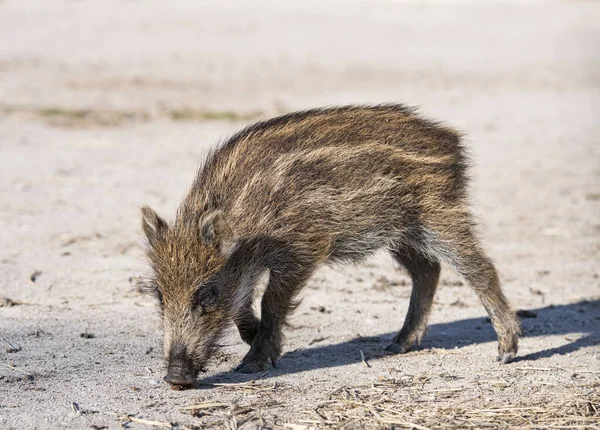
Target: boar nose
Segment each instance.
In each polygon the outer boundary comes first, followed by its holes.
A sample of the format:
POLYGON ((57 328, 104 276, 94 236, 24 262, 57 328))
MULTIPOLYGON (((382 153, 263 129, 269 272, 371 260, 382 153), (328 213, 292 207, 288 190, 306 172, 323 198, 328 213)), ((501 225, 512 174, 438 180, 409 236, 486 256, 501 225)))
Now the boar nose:
POLYGON ((174 344, 169 353, 167 375, 162 379, 172 385, 176 385, 184 387, 191 387, 194 383, 194 373, 192 367, 187 358, 187 351, 184 345, 178 344, 174 344))
POLYGON ((174 372, 169 371, 165 377, 163 378, 165 382, 169 383, 171 385, 186 387, 192 387, 194 384, 194 378, 189 375, 184 375, 180 373, 174 372))

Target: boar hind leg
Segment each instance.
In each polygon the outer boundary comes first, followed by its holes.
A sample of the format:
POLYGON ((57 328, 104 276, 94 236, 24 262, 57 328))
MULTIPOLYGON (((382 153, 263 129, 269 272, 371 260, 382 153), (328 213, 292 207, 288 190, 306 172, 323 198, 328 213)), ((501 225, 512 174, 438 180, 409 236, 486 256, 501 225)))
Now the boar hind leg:
POLYGON ((281 352, 283 338, 282 327, 289 312, 295 308, 294 298, 313 272, 312 266, 302 264, 297 261, 290 261, 271 269, 269 281, 261 302, 261 321, 249 351, 235 370, 242 373, 255 373, 266 369, 270 361, 274 368, 281 352))
POLYGON ((520 324, 506 297, 502 291, 497 273, 491 261, 480 249, 479 245, 474 241, 467 247, 462 243, 457 246, 451 261, 457 269, 475 291, 490 317, 491 321, 499 339, 498 350, 498 360, 505 364, 511 361, 515 357, 518 347, 518 337, 520 333, 520 324))
POLYGON ((427 329, 427 322, 434 296, 437 287, 440 271, 440 263, 429 258, 423 256, 415 250, 410 248, 402 248, 397 250, 393 250, 392 253, 397 262, 406 268, 412 278, 412 291, 408 310, 403 327, 393 340, 393 343, 386 347, 387 353, 403 353, 408 351, 415 344, 420 343, 427 329))
POLYGON ((442 229, 438 229, 437 233, 430 234, 431 251, 439 253, 462 275, 475 292, 489 315, 494 328, 498 336, 498 359, 504 364, 509 362, 515 357, 518 347, 518 337, 520 333, 520 323, 503 292, 500 283, 497 273, 491 261, 482 250, 480 245, 470 226, 470 216, 466 214, 461 218, 455 218, 455 222, 442 229))

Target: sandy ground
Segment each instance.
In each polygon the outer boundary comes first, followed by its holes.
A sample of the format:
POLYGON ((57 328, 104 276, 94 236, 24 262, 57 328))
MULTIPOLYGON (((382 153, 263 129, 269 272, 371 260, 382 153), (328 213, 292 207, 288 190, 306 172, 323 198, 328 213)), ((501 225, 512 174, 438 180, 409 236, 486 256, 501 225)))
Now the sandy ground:
POLYGON ((600 3, 594 1, 475 3, 411 3, 390 1, 239 2, 81 1, 33 1, 0 0, 0 296, 13 300, 0 302, 0 429, 42 428, 150 428, 150 422, 127 422, 127 415, 164 426, 250 428, 366 427, 431 428, 447 427, 536 428, 575 426, 600 429, 600 3), (153 301, 135 291, 135 277, 146 270, 140 247, 139 206, 149 204, 171 219, 207 149, 254 118, 317 105, 395 101, 421 106, 424 114, 444 120, 466 132, 473 159, 472 198, 487 249, 496 262, 507 294, 516 308, 535 312, 524 320, 519 359, 506 367, 496 364, 496 337, 475 294, 445 267, 426 338, 418 350, 402 356, 382 356, 383 348, 402 324, 410 292, 409 278, 383 253, 362 266, 323 269, 311 281, 287 331, 287 344, 279 368, 254 377, 230 372, 247 350, 234 331, 202 382, 225 384, 173 392, 162 380, 161 338, 153 301))

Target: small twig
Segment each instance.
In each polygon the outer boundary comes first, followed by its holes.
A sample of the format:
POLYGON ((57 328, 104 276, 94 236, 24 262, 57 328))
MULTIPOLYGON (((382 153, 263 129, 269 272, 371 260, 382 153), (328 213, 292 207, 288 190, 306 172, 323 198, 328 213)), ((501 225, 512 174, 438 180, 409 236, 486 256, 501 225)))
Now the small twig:
POLYGON ((22 348, 20 347, 16 347, 10 343, 7 339, 2 336, 0 336, 0 339, 6 343, 9 347, 10 348, 6 351, 9 353, 17 352, 21 351, 22 348))
MULTIPOLYGON (((328 393, 327 393, 325 397, 328 398, 329 398, 335 394, 336 394, 341 391, 345 389, 347 387, 342 386, 337 388, 336 388, 328 393)), ((323 405, 329 403, 327 402, 322 402, 323 405)))
POLYGON ((251 380, 251 381, 239 383, 205 383, 201 382, 196 385, 205 386, 228 387, 244 387, 256 385, 254 380, 251 380))
POLYGON ((34 303, 31 303, 17 300, 13 300, 9 298, 5 297, 0 297, 0 307, 10 307, 20 305, 34 305, 34 303))
POLYGON ((141 424, 164 428, 173 429, 173 424, 169 422, 165 422, 149 420, 142 419, 138 418, 128 415, 118 416, 118 419, 124 422, 133 422, 141 424))
POLYGON ((93 308, 99 306, 108 306, 118 304, 121 302, 115 301, 111 302, 105 302, 88 304, 87 306, 90 308, 93 308))
POLYGON ((363 351, 364 350, 359 350, 362 363, 366 366, 364 367, 366 367, 370 368, 371 366, 366 360, 365 355, 363 351))
POLYGON ((411 355, 425 355, 430 354, 451 355, 457 355, 462 354, 462 352, 453 350, 449 350, 438 348, 430 348, 428 349, 424 349, 411 352, 411 355))
POLYGON ((233 411, 232 412, 237 415, 243 415, 256 410, 256 408, 251 406, 245 407, 241 407, 236 405, 233 409, 233 411))
POLYGON ((492 408, 475 410, 467 411, 472 414, 481 413, 492 413, 504 411, 535 411, 542 412, 546 410, 539 407, 504 407, 492 408))
POLYGON ((282 427, 294 430, 305 430, 309 427, 307 425, 290 423, 284 423, 282 427))
POLYGON ((560 368, 556 367, 557 368, 541 367, 518 367, 502 366, 496 369, 489 369, 489 371, 494 372, 505 372, 508 370, 529 371, 529 370, 534 371, 569 371, 569 369, 560 368))
POLYGON ((102 413, 116 417, 123 422, 133 422, 141 424, 156 426, 173 429, 176 428, 179 430, 191 430, 193 429, 184 425, 178 425, 176 426, 171 423, 165 422, 155 421, 140 419, 130 415, 121 415, 117 413, 106 411, 99 411, 102 413))
POLYGON ((546 425, 533 425, 522 428, 529 429, 545 429, 549 428, 568 429, 596 429, 600 428, 596 426, 582 425, 550 425, 544 424, 546 425))
POLYGON ((520 370, 525 371, 529 370, 538 371, 551 371, 562 370, 564 369, 556 368, 536 367, 516 367, 511 369, 512 370, 520 370))
POLYGON ((383 419, 382 422, 386 424, 393 424, 403 426, 403 427, 414 428, 418 430, 430 430, 430 428, 416 424, 411 422, 400 420, 387 419, 383 419))
POLYGON ((243 383, 203 383, 201 382, 196 384, 196 386, 219 387, 228 388, 232 388, 253 389, 259 391, 273 390, 277 388, 277 383, 273 383, 272 385, 256 384, 254 380, 243 383))
POLYGON ((454 392, 463 391, 467 388, 465 387, 460 387, 462 388, 456 388, 442 389, 434 390, 422 391, 420 392, 424 394, 431 393, 435 393, 454 392))

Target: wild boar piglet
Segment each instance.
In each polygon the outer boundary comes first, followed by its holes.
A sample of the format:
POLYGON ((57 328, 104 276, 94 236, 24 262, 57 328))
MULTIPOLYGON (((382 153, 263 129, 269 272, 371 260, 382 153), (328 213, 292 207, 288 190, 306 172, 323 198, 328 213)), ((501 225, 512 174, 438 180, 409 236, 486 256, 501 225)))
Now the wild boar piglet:
POLYGON ((282 349, 282 329, 300 291, 318 267, 327 263, 356 263, 384 247, 412 278, 412 294, 403 326, 386 350, 390 353, 404 353, 423 339, 443 260, 449 263, 476 292, 491 319, 499 339, 498 349, 501 362, 507 363, 517 354, 519 323, 500 286, 496 270, 478 241, 467 195, 467 161, 459 134, 450 128, 417 115, 414 109, 399 105, 333 107, 296 112, 245 127, 208 155, 171 226, 147 206, 142 209, 142 225, 147 241, 147 254, 152 270, 149 286, 158 300, 164 332, 164 353, 167 364, 167 383, 190 387, 231 320, 250 349, 236 370, 249 373, 275 366, 282 349), (264 272, 268 272, 268 285, 262 297, 260 319, 254 314, 252 306, 255 284, 264 272))

